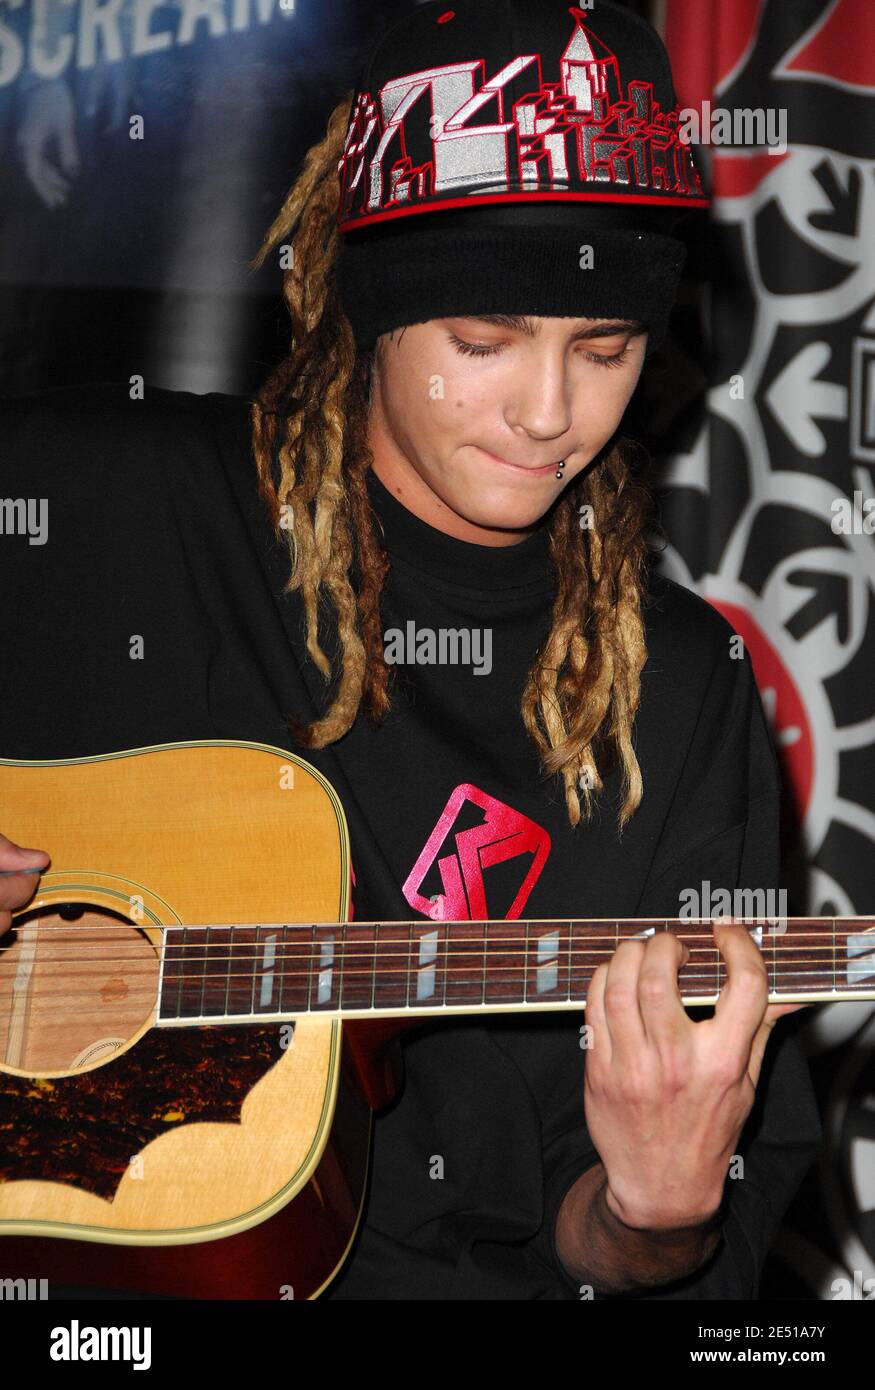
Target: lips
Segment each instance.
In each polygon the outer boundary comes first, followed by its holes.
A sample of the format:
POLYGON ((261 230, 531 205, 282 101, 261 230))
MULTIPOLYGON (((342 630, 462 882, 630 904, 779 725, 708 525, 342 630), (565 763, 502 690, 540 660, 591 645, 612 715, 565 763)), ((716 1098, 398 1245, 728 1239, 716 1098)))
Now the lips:
POLYGON ((511 462, 484 449, 480 449, 494 462, 526 472, 535 473, 541 473, 554 470, 558 467, 558 462, 544 464, 535 466, 511 462))

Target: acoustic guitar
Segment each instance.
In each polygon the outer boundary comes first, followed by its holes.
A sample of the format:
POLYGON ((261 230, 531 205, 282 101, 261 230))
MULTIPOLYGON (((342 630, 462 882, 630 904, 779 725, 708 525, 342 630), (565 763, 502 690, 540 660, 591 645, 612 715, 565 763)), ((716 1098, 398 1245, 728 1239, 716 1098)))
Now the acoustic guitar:
MULTIPOLYGON (((0 760, 2 829, 18 842, 46 848, 53 862, 0 944, 0 1275, 203 1298, 315 1298, 338 1272, 355 1237, 366 1190, 372 1113, 392 1099, 402 1081, 399 1036, 407 1026, 451 1014, 583 1009, 591 974, 625 938, 667 929, 689 943, 691 956, 679 974, 680 995, 689 1004, 715 1003, 726 971, 707 919, 444 921, 438 897, 432 918, 386 923, 348 921, 350 847, 342 806, 331 784, 305 760, 269 745, 223 740, 166 745, 61 761, 0 760)), ((770 999, 801 1002, 875 999, 875 920, 850 918, 756 918, 750 927, 768 966, 770 999)))

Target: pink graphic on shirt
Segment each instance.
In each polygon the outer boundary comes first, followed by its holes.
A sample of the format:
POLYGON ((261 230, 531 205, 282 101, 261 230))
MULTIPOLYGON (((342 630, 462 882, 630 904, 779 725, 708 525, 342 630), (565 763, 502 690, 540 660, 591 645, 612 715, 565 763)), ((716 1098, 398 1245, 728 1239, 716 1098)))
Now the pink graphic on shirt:
POLYGON ((531 856, 531 860, 505 918, 509 920, 519 918, 550 852, 551 840, 547 831, 523 814, 470 784, 461 784, 453 790, 440 817, 402 888, 405 898, 412 908, 435 920, 477 920, 490 918, 483 872, 518 856, 531 856), (436 901, 422 893, 422 885, 435 863, 440 874, 442 892, 436 901), (467 807, 469 820, 471 803, 483 813, 482 821, 466 829, 454 830, 467 807))

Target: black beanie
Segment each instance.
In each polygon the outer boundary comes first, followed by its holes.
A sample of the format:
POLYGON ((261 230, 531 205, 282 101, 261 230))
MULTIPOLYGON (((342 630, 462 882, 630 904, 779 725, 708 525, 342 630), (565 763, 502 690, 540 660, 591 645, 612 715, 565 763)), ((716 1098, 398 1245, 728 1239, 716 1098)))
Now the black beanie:
POLYGON ((450 9, 442 0, 430 0, 393 25, 373 48, 358 81, 340 165, 338 288, 359 349, 370 348, 378 336, 397 327, 449 316, 498 313, 631 319, 648 325, 648 356, 662 343, 687 253, 679 234, 692 211, 709 207, 688 147, 679 139, 677 104, 668 57, 657 31, 613 0, 596 0, 582 8, 557 0, 461 0, 450 9))

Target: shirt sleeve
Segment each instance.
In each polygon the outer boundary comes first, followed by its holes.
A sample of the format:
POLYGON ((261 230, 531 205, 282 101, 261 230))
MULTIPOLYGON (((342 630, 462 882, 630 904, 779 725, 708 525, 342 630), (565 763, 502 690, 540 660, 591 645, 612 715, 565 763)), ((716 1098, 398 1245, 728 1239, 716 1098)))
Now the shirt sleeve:
MULTIPOLYGON (((780 773, 749 659, 733 660, 720 653, 674 801, 636 916, 677 918, 683 894, 707 881, 713 888, 778 890, 780 883, 780 773)), ((817 1153, 822 1132, 808 1065, 797 1036, 796 1014, 779 1021, 768 1043, 753 1106, 737 1146, 743 1161, 743 1176, 726 1180, 720 1241, 708 1263, 689 1277, 639 1293, 593 1295, 598 1299, 756 1299, 763 1265, 782 1218, 817 1153)), ((583 1149, 578 1159, 551 1168, 549 1151, 545 1155, 545 1223, 550 1251, 567 1289, 580 1287, 562 1266, 555 1249, 555 1220, 567 1190, 592 1163, 583 1149)))

